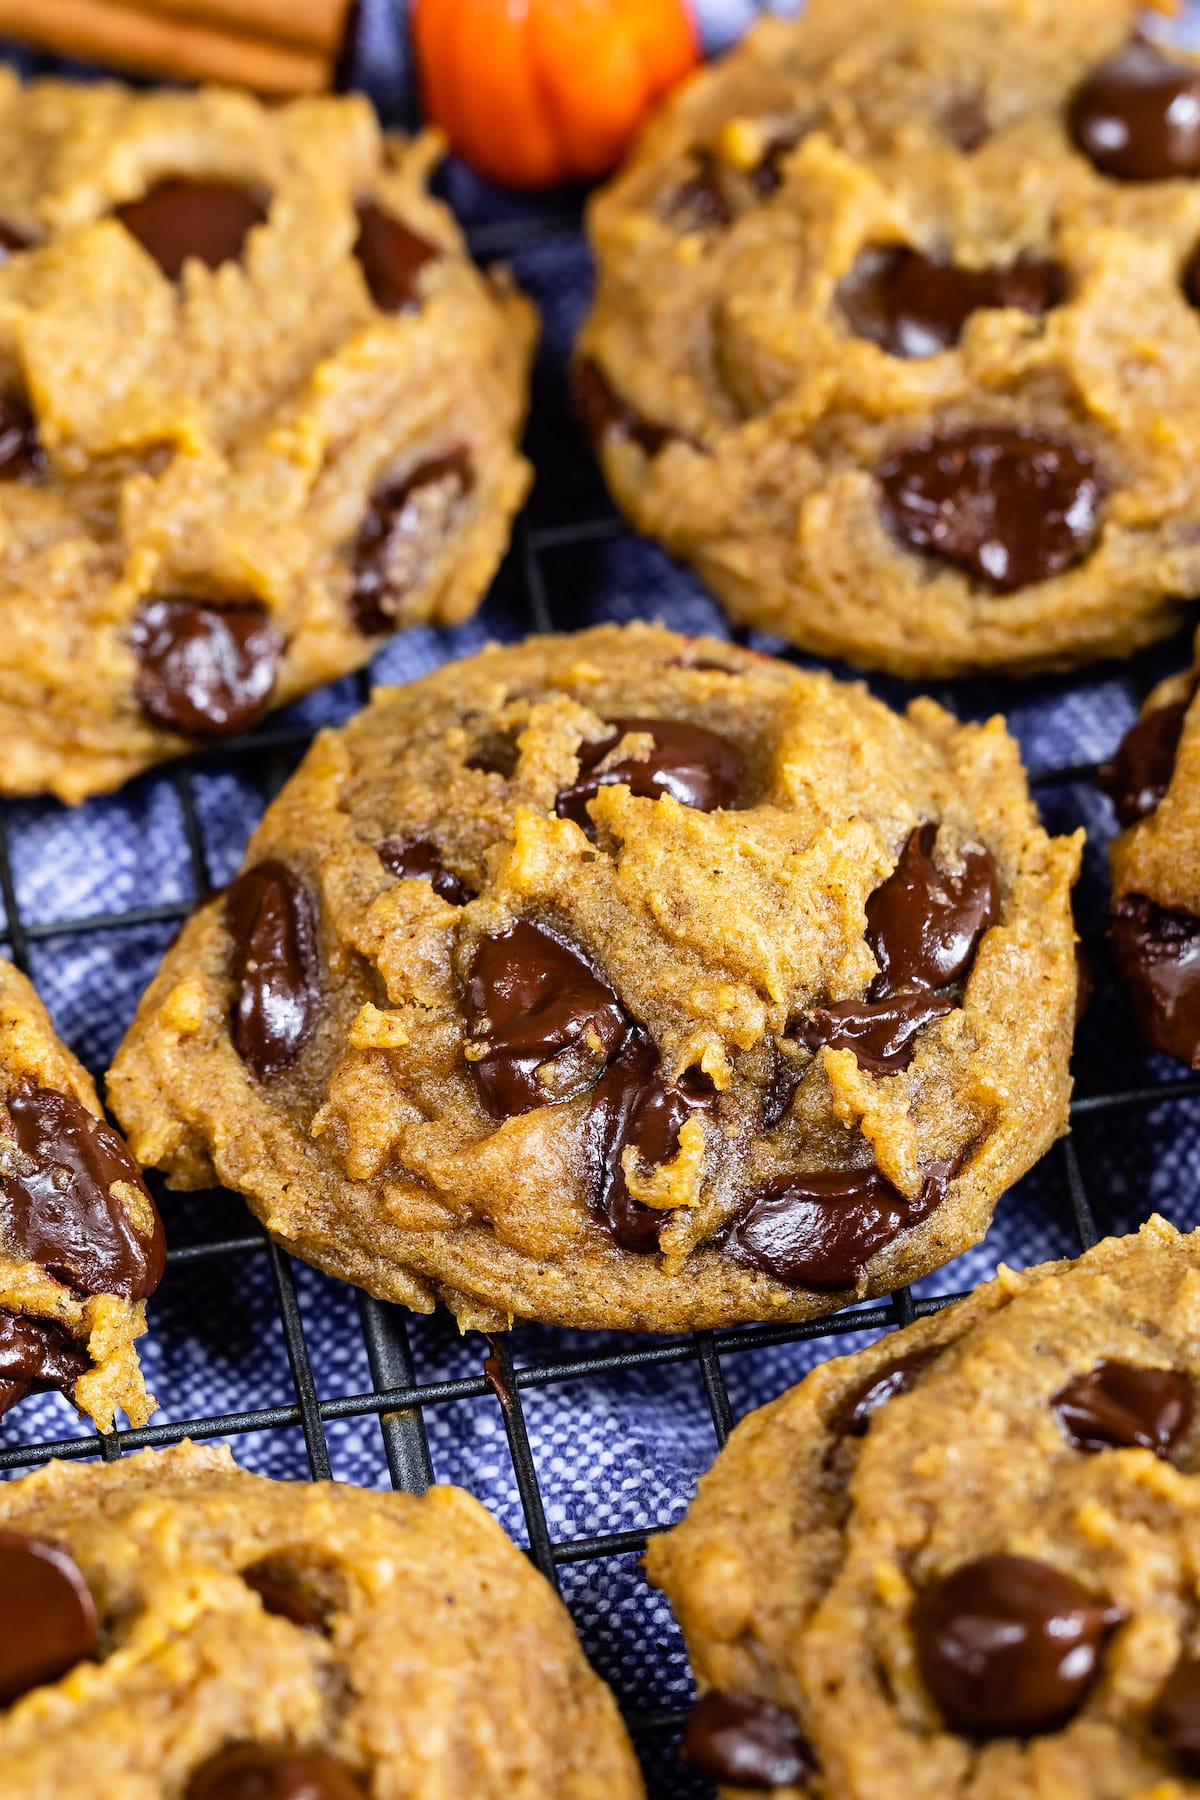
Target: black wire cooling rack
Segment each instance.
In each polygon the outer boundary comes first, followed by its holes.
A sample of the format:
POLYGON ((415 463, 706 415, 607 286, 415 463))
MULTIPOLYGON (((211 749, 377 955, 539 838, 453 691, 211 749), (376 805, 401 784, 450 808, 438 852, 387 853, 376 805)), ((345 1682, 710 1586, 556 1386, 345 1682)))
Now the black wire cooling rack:
MULTIPOLYGON (((834 1352, 841 1336, 897 1328, 958 1298, 948 1291, 916 1299, 906 1288, 883 1301, 802 1325, 769 1325, 632 1343, 613 1333, 602 1352, 516 1359, 508 1337, 496 1337, 479 1372, 454 1379, 418 1379, 406 1311, 357 1293, 357 1314, 371 1379, 368 1391, 323 1396, 312 1358, 292 1260, 251 1222, 230 1231, 226 1206, 211 1209, 221 1233, 171 1250, 169 1269, 218 1268, 249 1259, 266 1259, 290 1368, 293 1396, 283 1404, 258 1405, 252 1392, 243 1408, 98 1436, 92 1432, 34 1443, 0 1444, 0 1471, 28 1469, 52 1457, 114 1459, 131 1450, 192 1439, 231 1438, 301 1428, 312 1478, 331 1476, 327 1425, 354 1418, 376 1419, 390 1479, 396 1488, 420 1493, 435 1479, 425 1415, 460 1401, 498 1405, 533 1562, 557 1589, 566 1566, 640 1554, 654 1526, 560 1539, 551 1529, 523 1401, 535 1389, 564 1397, 572 1381, 612 1379, 632 1370, 694 1365, 712 1427, 713 1451, 725 1442, 735 1418, 725 1371, 729 1358, 750 1358, 767 1348, 816 1340, 834 1352)), ((226 767, 251 775, 267 798, 279 788, 313 733, 309 727, 271 722, 250 736, 211 748, 171 771, 189 853, 192 896, 172 902, 43 923, 23 916, 10 846, 10 809, 0 804, 0 897, 7 923, 0 930, 17 965, 27 972, 41 945, 178 922, 213 887, 193 779, 196 768, 226 767)), ((550 471, 550 487, 520 524, 500 583, 522 626, 532 630, 567 630, 581 623, 575 587, 559 563, 621 541, 626 531, 593 483, 581 502, 550 471)), ((1091 1078, 1072 1104, 1073 1126, 1127 1119, 1200 1097, 1200 1077, 1182 1076, 1130 1049, 1131 1032, 1118 1012, 1125 1054, 1093 1056, 1091 1078)), ((1060 1209, 1069 1249, 1090 1247, 1113 1223, 1084 1173, 1074 1137, 1052 1151, 1051 1205, 1060 1209)), ((674 1766, 672 1748, 685 1714, 625 1708, 655 1796, 709 1793, 674 1766)), ((508 223, 489 222, 472 234, 472 248, 480 258, 507 257, 578 234, 578 214, 521 214, 508 223)), ((1073 823, 1071 794, 1089 790, 1097 765, 1085 762, 1033 771, 1034 792, 1054 805, 1056 828, 1073 823)), ((567 425, 560 358, 535 383, 534 435, 553 445, 567 425)), ((370 676, 359 678, 359 699, 370 696, 370 676)), ((1104 894, 1096 893, 1092 910, 1100 917, 1104 894)))

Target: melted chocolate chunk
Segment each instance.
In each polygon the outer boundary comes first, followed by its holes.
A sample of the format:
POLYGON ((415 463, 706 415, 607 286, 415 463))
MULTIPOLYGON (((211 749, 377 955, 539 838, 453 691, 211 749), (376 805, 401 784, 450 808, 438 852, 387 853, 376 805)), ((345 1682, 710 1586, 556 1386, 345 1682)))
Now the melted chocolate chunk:
POLYGON ((1184 1773, 1200 1777, 1200 1661, 1184 1656, 1177 1664, 1161 1692, 1154 1716, 1154 1725, 1184 1773))
POLYGON ((0 1706, 8 1706, 34 1688, 57 1681, 80 1661, 95 1654, 98 1637, 97 1611, 88 1585, 66 1546, 9 1530, 0 1531, 0 1616, 5 1624, 0 1636, 0 1706))
POLYGON ((492 1118, 502 1119, 575 1097, 593 1086, 624 1041, 627 1023, 623 1008, 608 982, 574 947, 531 920, 520 920, 502 936, 482 938, 475 952, 465 989, 465 1017, 470 1040, 485 1051, 479 1060, 468 1060, 485 1108, 492 1118))
POLYGON ((782 1121, 789 1111, 796 1091, 803 1077, 803 1071, 784 1055, 773 1041, 770 1047, 768 1075, 761 1106, 761 1127, 764 1132, 773 1131, 782 1121))
POLYGON ((802 1785, 817 1770, 812 1753, 791 1715, 772 1702, 744 1691, 713 1689, 701 1697, 692 1709, 680 1748, 684 1760, 710 1780, 744 1789, 761 1790, 802 1785))
POLYGON ((267 212, 259 200, 237 184, 224 181, 180 178, 162 181, 139 200, 117 208, 115 215, 151 256, 169 280, 178 281, 187 261, 194 257, 211 269, 240 259, 249 230, 265 221, 267 212))
POLYGON ((719 163, 709 151, 700 148, 694 154, 695 171, 667 196, 665 208, 667 218, 687 230, 704 232, 722 229, 733 221, 733 210, 722 188, 719 163))
POLYGON ((1143 715, 1130 729, 1122 740, 1113 759, 1100 772, 1099 785, 1112 801, 1120 824, 1126 828, 1153 813, 1164 798, 1173 776, 1176 758, 1190 702, 1184 701, 1157 708, 1143 715))
POLYGON ((575 364, 572 374, 572 394, 575 412, 590 443, 596 447, 609 434, 631 440, 649 457, 654 457, 675 434, 670 428, 646 419, 616 393, 600 366, 591 358, 575 364))
POLYGON ((711 1108, 715 1095, 697 1084, 675 1084, 664 1079, 653 1040, 642 1026, 632 1026, 613 1061, 593 1092, 584 1137, 584 1159, 591 1185, 591 1206, 622 1248, 644 1255, 655 1251, 670 1214, 636 1201, 629 1190, 622 1162, 625 1149, 633 1147, 643 1168, 655 1168, 670 1162, 677 1153, 681 1129, 695 1110, 711 1108))
POLYGON ((443 865, 438 847, 428 840, 417 838, 384 840, 377 848, 380 860, 389 871, 399 878, 427 879, 436 893, 451 905, 462 906, 475 897, 475 893, 443 865))
POLYGON ((848 1395, 830 1420, 828 1429, 835 1438, 865 1436, 873 1416, 890 1400, 911 1390, 924 1370, 941 1355, 942 1347, 937 1345, 900 1354, 878 1370, 848 1395))
POLYGON ((136 1300, 155 1292, 166 1264, 163 1228, 138 1168, 118 1134, 86 1110, 74 1096, 24 1080, 8 1097, 6 1113, 0 1109, 0 1241, 10 1255, 33 1261, 64 1284, 88 1294, 114 1294, 136 1300), (142 1238, 113 1187, 122 1183, 135 1191, 154 1228, 149 1242, 142 1238))
POLYGON ((1191 1378, 1181 1371, 1135 1366, 1116 1361, 1101 1360, 1092 1370, 1074 1377, 1050 1400, 1051 1410, 1063 1433, 1076 1448, 1091 1453, 1114 1447, 1138 1447, 1151 1450, 1159 1457, 1168 1460, 1187 1432, 1195 1412, 1195 1398, 1191 1378))
POLYGON ((374 302, 382 311, 392 313, 420 310, 420 299, 417 280, 421 268, 442 254, 441 248, 374 204, 366 203, 358 208, 359 230, 355 251, 374 302))
POLYGON ((877 1076, 888 1076, 908 1069, 914 1057, 920 1032, 931 1022, 953 1011, 957 1002, 948 997, 917 990, 874 1002, 849 1000, 815 1010, 799 1029, 804 1044, 815 1053, 824 1044, 834 1049, 851 1048, 861 1069, 877 1076))
POLYGON ((1098 531, 1098 509, 1105 490, 1097 464, 1088 452, 1067 440, 1028 428, 996 424, 971 427, 917 440, 893 455, 878 470, 886 509, 895 532, 915 550, 937 554, 980 578, 998 593, 1009 593, 1058 575, 1090 550, 1098 531))
POLYGON ((1188 912, 1167 910, 1145 896, 1130 893, 1117 900, 1110 915, 1109 934, 1115 968, 1130 1000, 1138 1030, 1149 1047, 1200 1068, 1200 919, 1188 912))
POLYGON ((972 313, 981 309, 1018 308, 1038 318, 1062 302, 1066 293, 1066 272, 1056 263, 1024 258, 1006 266, 975 270, 928 258, 907 247, 866 250, 839 289, 840 306, 852 330, 900 358, 926 358, 957 344, 972 313))
POLYGON ((967 1564, 925 1589, 916 1602, 912 1619, 924 1682, 951 1730, 975 1737, 1028 1736, 1058 1729, 1079 1709, 1094 1678, 1105 1639, 1121 1616, 1118 1609, 1098 1603, 1077 1581, 1046 1564, 1023 1557, 1000 1554, 967 1564))
POLYGON ((497 732, 490 734, 465 761, 465 766, 473 771, 488 774, 495 774, 506 780, 510 779, 516 771, 521 756, 516 732, 497 732))
POLYGON ((1183 286, 1186 297, 1193 307, 1200 309, 1200 246, 1196 247, 1184 270, 1183 277, 1183 286))
POLYGON ((285 864, 269 859, 240 875, 226 893, 225 922, 231 941, 230 972, 236 987, 231 1037, 239 1055, 259 1081, 272 1081, 293 1064, 315 1028, 322 1006, 322 986, 316 917, 312 898, 305 884, 285 864))
POLYGON ((1078 88, 1069 107, 1069 126, 1074 143, 1103 173, 1126 180, 1160 180, 1200 173, 1200 69, 1170 59, 1150 43, 1137 39, 1094 69, 1078 88))
POLYGON ((874 1166, 868 1169, 817 1171, 777 1177, 758 1192, 744 1208, 727 1241, 727 1249, 737 1259, 754 1265, 787 1286, 837 1290, 855 1286, 870 1258, 921 1216, 874 1166))
POLYGON ((91 1369, 92 1362, 85 1347, 76 1342, 67 1329, 51 1320, 0 1310, 0 1417, 30 1392, 57 1389, 70 1396, 79 1377, 91 1369))
POLYGON ((39 439, 36 422, 26 403, 10 396, 0 396, 0 481, 35 481, 45 472, 47 460, 39 439))
POLYGON ((797 124, 788 128, 777 128, 768 137, 758 164, 751 173, 751 184, 757 194, 764 199, 770 198, 783 185, 785 161, 806 135, 805 128, 797 124))
POLYGON ((392 632, 400 621, 404 601, 427 578, 434 560, 457 524, 464 503, 474 488, 474 467, 468 450, 460 447, 416 467, 402 482, 375 490, 353 547, 351 606, 357 628, 367 636, 392 632))
POLYGON ((734 806, 746 771, 740 754, 724 738, 698 725, 662 719, 623 718, 612 721, 612 733, 598 741, 579 746, 579 776, 556 795, 557 816, 572 819, 592 838, 596 831, 586 807, 604 785, 627 785, 634 796, 656 799, 668 794, 684 806, 707 812, 734 806), (597 767, 626 735, 637 733, 651 737, 654 746, 648 758, 624 757, 601 772, 597 767))
POLYGON ((326 1609, 293 1580, 278 1572, 268 1560, 250 1566, 240 1571, 242 1579, 259 1597, 266 1612, 284 1619, 301 1629, 318 1633, 324 1633, 327 1617, 326 1609))
POLYGON ((871 1000, 883 999, 905 989, 938 990, 966 978, 981 939, 1000 918, 1001 895, 996 862, 986 849, 965 848, 961 853, 962 870, 954 875, 941 868, 933 857, 939 828, 928 822, 912 832, 899 857, 896 869, 866 900, 867 939, 881 971, 868 989, 871 1000))
POLYGON ((185 1800, 363 1800, 365 1790, 344 1763, 319 1750, 259 1745, 240 1745, 219 1752, 193 1773, 185 1791, 185 1800))
POLYGON ((4 263, 12 255, 31 247, 34 240, 25 232, 7 220, 0 217, 0 264, 4 263))
POLYGON ((158 724, 191 737, 221 737, 248 729, 267 712, 272 696, 284 641, 263 608, 255 606, 219 607, 183 599, 146 601, 131 626, 129 643, 139 665, 134 694, 145 711, 158 724))

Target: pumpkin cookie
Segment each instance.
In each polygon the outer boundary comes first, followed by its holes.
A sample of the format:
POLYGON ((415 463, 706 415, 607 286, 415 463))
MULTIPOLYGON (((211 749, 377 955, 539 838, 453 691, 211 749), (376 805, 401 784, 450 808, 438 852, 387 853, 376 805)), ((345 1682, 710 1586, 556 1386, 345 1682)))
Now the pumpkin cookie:
POLYGON ((437 1486, 420 1498, 340 1485, 273 1482, 238 1470, 226 1449, 185 1445, 103 1466, 54 1465, 0 1490, 0 1602, 6 1622, 0 1657, 0 1755, 5 1793, 31 1800, 354 1800, 385 1794, 397 1800, 643 1800, 642 1783, 612 1696, 588 1668, 563 1605, 478 1503, 460 1490, 437 1486))
POLYGON ((1099 655, 1122 655, 1172 630, 1200 576, 1200 60, 1131 40, 1139 8, 1127 0, 810 0, 798 22, 764 18, 730 56, 688 83, 647 131, 626 170, 591 203, 590 228, 600 270, 595 306, 578 343, 580 409, 615 495, 636 525, 695 566, 737 619, 816 651, 913 677, 1070 666, 1099 655))
POLYGON ((33 1391, 60 1388, 104 1430, 110 1430, 119 1407, 136 1427, 145 1423, 157 1404, 146 1392, 133 1343, 145 1332, 145 1300, 159 1285, 166 1257, 161 1222, 137 1166, 119 1136, 104 1122, 94 1085, 84 1069, 57 1039, 46 1011, 26 978, 0 959, 0 1416, 33 1391))
POLYGON ((323 734, 255 834, 239 879, 195 915, 167 956, 110 1071, 110 1096, 138 1154, 185 1188, 219 1181, 242 1192, 272 1233, 309 1261, 422 1311, 444 1298, 465 1326, 504 1326, 516 1315, 566 1325, 671 1331, 751 1319, 810 1317, 934 1269, 983 1235, 997 1198, 1065 1128, 1076 977, 1069 900, 1080 844, 1041 831, 1004 723, 963 727, 926 699, 900 718, 861 690, 720 644, 635 625, 491 650, 379 697, 344 730, 323 734))
POLYGON ((650 1544, 647 1567, 678 1613, 703 1693, 685 1735, 686 1754, 732 1794, 750 1790, 825 1800, 1017 1800, 1054 1795, 1055 1800, 1182 1800, 1200 1776, 1200 1656, 1194 1576, 1200 1518, 1200 1453, 1195 1422, 1200 1363, 1200 1233, 1182 1237, 1156 1217, 1136 1237, 1105 1241, 1078 1260, 1000 1276, 968 1299, 851 1357, 830 1362, 736 1428, 681 1525, 650 1544))
POLYGON ((470 264, 454 220, 425 188, 438 141, 385 139, 364 99, 326 98, 270 107, 235 91, 136 94, 115 85, 20 84, 0 70, 0 639, 0 790, 81 800, 191 746, 245 730, 272 708, 365 663, 385 635, 413 622, 456 623, 474 611, 503 552, 530 473, 517 451, 534 330, 533 310, 501 276, 486 278, 470 264))
POLYGON ((1118 975, 1127 990, 1141 1035, 1152 1048, 1200 1068, 1200 701, 1200 665, 1159 685, 1101 777, 1123 828, 1110 850, 1114 894, 1108 935, 1118 975))

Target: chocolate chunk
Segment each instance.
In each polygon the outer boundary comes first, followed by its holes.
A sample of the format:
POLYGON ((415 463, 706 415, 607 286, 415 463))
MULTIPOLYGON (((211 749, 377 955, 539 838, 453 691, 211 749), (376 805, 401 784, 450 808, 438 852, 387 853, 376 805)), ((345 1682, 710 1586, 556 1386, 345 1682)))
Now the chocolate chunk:
POLYGON ((1154 1716, 1154 1725, 1182 1770, 1188 1775, 1200 1776, 1200 1661, 1184 1655, 1177 1664, 1161 1692, 1154 1716))
POLYGON ((504 934, 479 941, 466 984, 465 1013, 469 1040, 484 1052, 478 1060, 468 1059, 485 1108, 492 1118, 502 1119, 575 1097, 593 1086, 624 1040, 628 1020, 609 982, 570 944, 531 920, 520 920, 504 934))
POLYGON ((1138 1030, 1149 1047, 1200 1068, 1200 919, 1188 912, 1167 910, 1140 894, 1128 894, 1117 900, 1110 915, 1109 934, 1114 964, 1131 1003, 1138 1030))
POLYGON ((744 1789, 761 1790, 802 1785, 816 1770, 813 1754, 792 1717, 773 1702, 741 1690, 712 1690, 702 1696, 692 1709, 680 1749, 684 1760, 710 1780, 744 1789))
POLYGON ((353 547, 351 606, 357 628, 367 636, 394 631, 401 619, 404 600, 428 577, 434 560, 457 523, 463 504, 474 488, 473 463, 468 449, 459 447, 417 466, 402 482, 375 490, 353 547))
POLYGON ((722 229, 733 221, 733 210, 723 190, 720 178, 720 166, 712 153, 704 149, 697 149, 693 154, 694 172, 668 195, 664 206, 667 219, 689 231, 709 231, 722 229))
POLYGON ((1173 61, 1145 40, 1135 40, 1095 68, 1076 91, 1070 103, 1069 126, 1074 143, 1103 173, 1127 180, 1160 180, 1200 173, 1200 70, 1189 64, 1173 61))
POLYGON ((768 134, 758 163, 750 174, 751 184, 757 194, 767 200, 782 186, 784 178, 784 164, 787 158, 798 146, 806 134, 806 128, 798 123, 789 127, 777 127, 768 134))
POLYGON ((358 208, 359 230, 355 251, 374 302, 382 311, 390 313, 416 311, 420 305, 417 277, 422 267, 442 254, 441 248, 374 204, 366 203, 358 208))
POLYGON ((269 709, 284 641, 263 608, 255 606, 220 607, 184 599, 146 601, 133 621, 128 642, 138 663, 134 695, 154 722, 189 736, 218 738, 250 728, 269 709))
POLYGON ((1185 267, 1183 277, 1183 286, 1186 297, 1193 307, 1200 309, 1200 246, 1197 247, 1185 267))
POLYGON ((670 428, 646 419, 618 395, 597 362, 589 358, 577 363, 572 372, 572 395, 575 412, 590 443, 596 447, 608 435, 631 440, 649 457, 654 457, 675 434, 670 428))
POLYGON ((454 906, 462 906, 475 897, 475 893, 443 865, 438 847, 428 840, 418 838, 389 839, 379 844, 378 853, 381 861, 390 872, 400 878, 426 879, 441 898, 454 906))
POLYGON ((258 1745, 241 1745, 220 1751, 192 1774, 185 1791, 185 1800, 363 1800, 365 1790, 345 1764, 320 1750, 258 1745))
POLYGON ((259 1597, 266 1612, 284 1619, 301 1629, 319 1633, 324 1632, 327 1618, 326 1610, 294 1581, 276 1571, 269 1561, 264 1561, 240 1570, 242 1579, 259 1597))
POLYGON ((932 259, 905 247, 866 250, 839 289, 840 306, 852 330, 899 357, 926 358, 957 344, 971 314, 980 309, 1018 308, 1037 318, 1062 302, 1066 292, 1066 273, 1059 264, 1026 257, 1006 266, 975 270, 932 259))
POLYGON ((968 155, 980 148, 991 136, 991 126, 983 95, 977 91, 960 95, 948 103, 942 114, 941 125, 944 132, 957 149, 968 155))
POLYGON ((1000 1553, 963 1566, 927 1588, 915 1603, 913 1622, 921 1671, 929 1691, 951 1730, 979 1738, 1032 1735, 1058 1729, 1079 1709, 1093 1680, 1108 1631, 1122 1618, 1119 1609, 1097 1602, 1077 1580, 1039 1561, 1000 1553))
POLYGON ((876 1076, 886 1076, 906 1070, 912 1062, 920 1032, 930 1023, 954 1010, 955 1000, 920 990, 872 1002, 851 1000, 816 1009, 801 1026, 801 1036, 807 1047, 815 1052, 824 1044, 834 1049, 849 1048, 854 1052, 860 1068, 876 1076))
POLYGON ((895 532, 914 549, 938 554, 984 580, 997 593, 1009 593, 1059 574, 1089 551, 1098 531, 1098 509, 1105 490, 1095 459, 1070 441, 1028 428, 995 424, 967 428, 916 440, 888 459, 878 470, 886 509, 895 532))
POLYGON ((466 759, 465 766, 473 771, 488 774, 495 774, 506 780, 510 779, 516 771, 520 757, 518 734, 514 731, 496 731, 489 734, 479 745, 473 754, 466 759))
POLYGON ((57 1681, 81 1660, 94 1654, 99 1636, 96 1608, 86 1580, 65 1546, 8 1529, 0 1532, 0 1617, 5 1623, 0 1635, 0 1706, 8 1706, 34 1688, 57 1681))
POLYGON ((895 870, 866 901, 867 939, 881 971, 868 989, 871 1000, 883 999, 904 988, 941 989, 967 976, 983 935, 1000 920, 1000 884, 995 860, 987 849, 968 847, 961 852, 961 871, 954 875, 940 867, 933 857, 939 828, 931 822, 914 829, 903 847, 895 870))
POLYGON ((1153 813, 1162 801, 1170 784, 1190 702, 1179 702, 1157 708, 1143 715, 1124 736, 1112 761, 1102 768, 1098 784, 1112 801, 1122 827, 1128 827, 1153 813))
POLYGON ((240 1057, 260 1081, 271 1081, 293 1064, 318 1023, 322 1002, 322 981, 314 903, 307 887, 285 864, 270 859, 241 874, 226 892, 225 922, 231 941, 230 973, 237 989, 232 1024, 233 1042, 240 1057))
POLYGON ((0 395, 0 482, 37 480, 45 471, 47 464, 45 453, 41 446, 36 423, 27 405, 19 399, 0 395))
POLYGON ((790 1059, 783 1055, 776 1043, 772 1042, 769 1055, 768 1076, 761 1107, 761 1128, 765 1133, 774 1130, 788 1113, 803 1074, 790 1059))
POLYGON ((661 719, 622 718, 612 721, 612 732, 596 742, 580 744, 578 779, 559 791, 556 801, 557 816, 574 820, 591 838, 596 832, 586 807, 604 785, 626 785, 635 797, 659 798, 668 794, 682 805, 706 812, 734 806, 744 779, 745 767, 740 754, 727 740, 705 728, 684 722, 661 719), (625 756, 601 772, 597 767, 629 733, 652 737, 654 747, 648 757, 625 756))
POLYGON ((911 1390, 924 1370, 941 1355, 943 1346, 936 1345, 906 1352, 896 1357, 879 1369, 846 1397, 829 1422, 829 1430, 834 1437, 862 1437, 866 1434, 873 1415, 891 1399, 911 1390))
POLYGON ((835 1289, 854 1287, 869 1259, 914 1221, 908 1202, 875 1167, 869 1169, 817 1171, 777 1177, 756 1194, 742 1212, 727 1242, 727 1248, 736 1259, 751 1263, 787 1286, 835 1289))
POLYGON ((1078 1449, 1093 1453, 1112 1447, 1142 1447, 1168 1460, 1187 1432, 1194 1416, 1195 1400, 1191 1378, 1182 1371, 1134 1366, 1117 1361, 1102 1360, 1090 1371, 1074 1377, 1050 1401, 1052 1413, 1067 1438, 1078 1449))
POLYGON ((590 1180, 592 1210, 603 1220, 619 1246, 646 1255, 655 1251, 670 1213, 637 1202, 629 1191, 622 1162, 625 1149, 633 1147, 643 1168, 650 1169, 667 1164, 677 1154, 681 1129, 695 1110, 712 1107, 715 1095, 697 1082, 671 1083, 663 1076, 654 1042, 643 1027, 634 1025, 593 1093, 584 1137, 584 1162, 590 1180))
POLYGON ((66 1328, 52 1320, 0 1310, 0 1417, 30 1392, 58 1389, 70 1396, 79 1377, 90 1370, 92 1363, 86 1348, 75 1340, 66 1328))
POLYGON ((266 211, 260 200, 232 181, 179 178, 162 181, 139 200, 117 207, 115 215, 151 256, 169 280, 178 281, 189 258, 196 258, 210 269, 240 259, 249 230, 265 221, 266 211))
POLYGON ((12 255, 31 247, 34 240, 28 234, 8 220, 0 218, 0 264, 4 263, 12 255))
POLYGON ((114 1294, 136 1300, 155 1292, 166 1264, 163 1228, 138 1168, 120 1137, 71 1095, 24 1080, 12 1091, 0 1118, 0 1241, 9 1255, 33 1261, 63 1283, 88 1294, 114 1294), (142 1238, 120 1197, 112 1191, 117 1183, 136 1191, 136 1209, 154 1222, 150 1239, 142 1238))

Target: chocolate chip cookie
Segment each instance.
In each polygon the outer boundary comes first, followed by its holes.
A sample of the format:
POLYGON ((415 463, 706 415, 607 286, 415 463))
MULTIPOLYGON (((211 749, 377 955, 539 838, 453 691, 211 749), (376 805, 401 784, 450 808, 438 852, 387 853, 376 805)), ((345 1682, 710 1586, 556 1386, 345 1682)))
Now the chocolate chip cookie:
POLYGON ((968 1299, 850 1357, 823 1364, 798 1387, 738 1425, 682 1524, 649 1546, 650 1578, 667 1590, 683 1627, 702 1692, 684 1741, 689 1757, 725 1789, 850 1800, 1050 1797, 1060 1800, 1182 1800, 1200 1777, 1200 1654, 1194 1578, 1200 1482, 1196 1403, 1200 1370, 1200 1233, 1182 1236, 1156 1217, 1136 1237, 1105 1241, 1078 1260, 999 1276, 968 1299))
POLYGON ((103 1430, 110 1430, 119 1407, 136 1427, 145 1423, 157 1404, 147 1393, 133 1343, 145 1332, 145 1300, 157 1289, 165 1265, 165 1242, 161 1222, 138 1168, 120 1137, 104 1121, 92 1080, 56 1037, 48 1015, 26 977, 0 959, 0 1417, 32 1392, 59 1388, 103 1430))
POLYGON ((728 58, 690 81, 652 124, 624 172, 591 205, 590 228, 600 270, 595 306, 578 343, 579 407, 616 498, 636 525, 695 566, 736 618, 813 650, 913 677, 1070 666, 1099 655, 1120 655, 1169 632, 1200 583, 1200 60, 1133 38, 1139 8, 1125 0, 810 0, 798 20, 762 19, 728 58))
POLYGON ((1128 732, 1100 781, 1112 798, 1122 830, 1109 851, 1114 892, 1108 936, 1117 972, 1129 996, 1142 1037, 1152 1048, 1200 1068, 1200 797, 1196 791, 1200 772, 1200 659, 1193 671, 1167 680, 1152 693, 1138 722, 1128 732))
POLYGON ((421 1311, 443 1298, 465 1325, 493 1328, 520 1316, 566 1325, 670 1331, 750 1319, 803 1319, 934 1269, 982 1235, 998 1197, 1065 1128, 1076 977, 1069 900, 1080 844, 1041 831, 1003 721, 964 727, 927 699, 900 717, 859 689, 715 642, 637 624, 496 649, 384 694, 344 730, 322 735, 253 838, 241 876, 195 915, 167 956, 110 1071, 109 1095, 138 1155, 184 1188, 219 1181, 243 1193, 271 1233, 316 1264, 421 1311))
POLYGON ((0 1763, 4 1793, 32 1800, 362 1800, 371 1795, 418 1800, 643 1800, 641 1778, 612 1697, 588 1667, 562 1604, 479 1504, 457 1488, 434 1487, 424 1497, 267 1480, 238 1470, 226 1449, 185 1445, 103 1466, 51 1466, 0 1490, 0 1763))
POLYGON ((456 623, 475 609, 501 556, 530 474, 517 450, 534 332, 533 311, 499 272, 488 279, 471 266, 453 218, 426 190, 438 142, 384 138, 365 99, 325 98, 269 107, 240 92, 134 93, 114 85, 20 84, 0 69, 0 639, 0 792, 52 792, 70 803, 115 786, 154 762, 251 727, 266 711, 364 663, 388 633, 417 622, 456 623))

